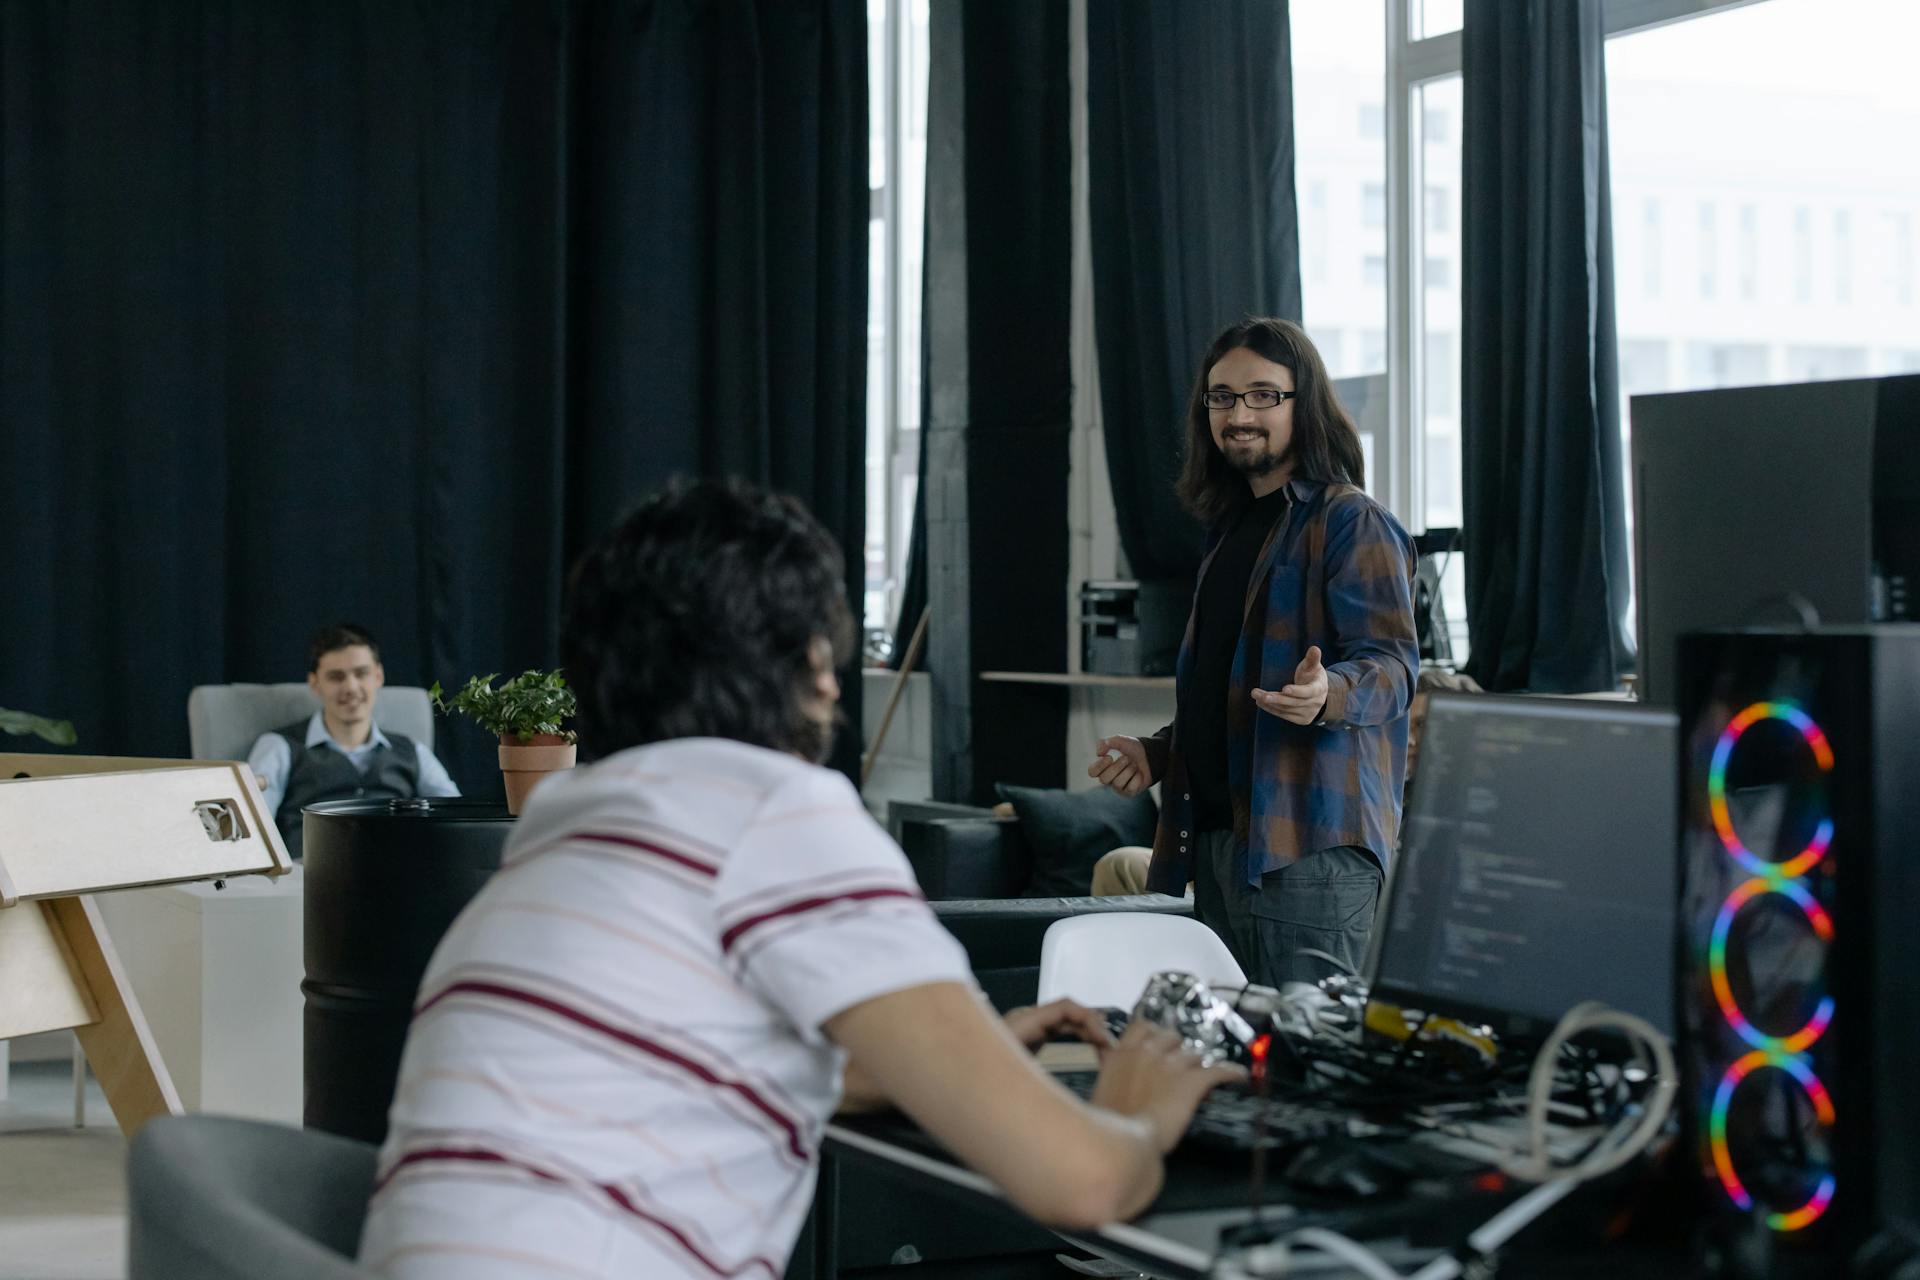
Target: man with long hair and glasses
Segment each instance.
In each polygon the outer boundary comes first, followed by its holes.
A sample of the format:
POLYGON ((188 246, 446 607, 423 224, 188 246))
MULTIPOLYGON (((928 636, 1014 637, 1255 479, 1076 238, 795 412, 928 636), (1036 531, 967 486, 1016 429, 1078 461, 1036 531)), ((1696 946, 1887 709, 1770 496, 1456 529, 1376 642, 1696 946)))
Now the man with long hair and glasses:
POLYGON ((1200 1064, 1171 1032, 1139 1022, 1113 1045, 1099 1016, 1068 1001, 994 1016, 959 949, 923 901, 904 856, 871 821, 847 779, 822 767, 836 726, 837 677, 852 638, 841 549, 797 502, 738 484, 702 483, 652 497, 585 556, 574 572, 562 637, 566 672, 578 695, 577 732, 593 763, 544 783, 527 804, 495 875, 454 922, 422 977, 359 1257, 375 1274, 416 1280, 524 1277, 781 1277, 811 1200, 823 1126, 838 1105, 895 1103, 1037 1219, 1082 1227, 1136 1214, 1159 1190, 1162 1160, 1211 1084, 1244 1073, 1200 1064), (1074 1032, 1104 1048, 1091 1106, 1076 1099, 1038 1067, 1028 1049, 1054 1031, 1074 1032))
POLYGON ((1164 782, 1148 887, 1178 894, 1192 881, 1197 914, 1220 934, 1253 980, 1275 986, 1360 967, 1401 812, 1407 741, 1407 713, 1419 663, 1411 594, 1415 564, 1413 541, 1392 515, 1363 492, 1364 464, 1358 432, 1335 396, 1320 356, 1301 327, 1285 320, 1250 318, 1225 330, 1207 349, 1190 399, 1180 497, 1210 532, 1177 669, 1175 720, 1152 736, 1104 738, 1088 773, 1124 795, 1164 782))

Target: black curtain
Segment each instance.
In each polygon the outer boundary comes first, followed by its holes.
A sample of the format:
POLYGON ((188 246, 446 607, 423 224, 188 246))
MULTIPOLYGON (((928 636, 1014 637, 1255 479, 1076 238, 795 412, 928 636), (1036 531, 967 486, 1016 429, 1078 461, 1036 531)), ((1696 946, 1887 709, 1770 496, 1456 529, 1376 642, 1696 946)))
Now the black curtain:
POLYGON ((1072 226, 1068 0, 934 0, 930 7, 925 272, 923 475, 932 720, 932 785, 935 799, 991 805, 997 783, 1063 787, 1067 698, 1064 688, 977 679, 985 671, 1059 672, 1067 664, 1068 475, 1072 396, 1070 359, 1072 226))
POLYGON ((1632 656, 1625 621, 1629 581, 1615 330, 1601 0, 1467 0, 1463 41, 1464 96, 1463 492, 1471 674, 1488 689, 1562 691, 1615 689, 1632 656))
MULTIPOLYGON (((331 619, 357 619, 382 637, 390 682, 423 683, 555 663, 565 566, 629 504, 675 474, 742 474, 799 495, 842 541, 856 618, 861 584, 867 229, 866 13, 859 0, 391 0, 316 5, 297 0, 11 0, 0 8, 0 485, 11 537, 0 575, 0 703, 74 719, 84 752, 184 755, 186 692, 193 683, 300 678, 307 633, 331 619)), ((499 792, 491 745, 463 721, 441 738, 451 769, 469 791, 499 792)), ((859 681, 847 680, 848 713, 859 724, 859 681)))
POLYGON ((1190 581, 1199 561, 1201 532, 1172 493, 1184 451, 1184 419, 1197 361, 1216 332, 1247 314, 1301 318, 1288 7, 1284 0, 1111 0, 1087 5, 1089 174, 1096 330, 1106 451, 1123 550, 1137 579, 1190 581))

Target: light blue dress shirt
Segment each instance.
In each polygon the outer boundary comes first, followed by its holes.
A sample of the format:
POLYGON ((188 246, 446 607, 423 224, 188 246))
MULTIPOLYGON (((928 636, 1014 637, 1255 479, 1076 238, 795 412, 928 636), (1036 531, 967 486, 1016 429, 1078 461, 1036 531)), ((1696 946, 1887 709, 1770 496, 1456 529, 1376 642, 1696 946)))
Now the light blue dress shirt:
MULTIPOLYGON (((291 763, 291 749, 285 738, 276 732, 270 732, 257 739, 248 756, 248 766, 264 781, 263 796, 268 814, 277 814, 284 795, 291 763)), ((326 728, 323 712, 315 712, 309 722, 304 744, 308 749, 325 745, 344 754, 355 768, 364 774, 373 751, 380 746, 391 746, 391 742, 377 724, 373 725, 368 741, 357 748, 344 748, 332 740, 326 728)), ((460 793, 444 766, 426 744, 415 741, 418 769, 417 794, 427 797, 457 797, 460 793)))

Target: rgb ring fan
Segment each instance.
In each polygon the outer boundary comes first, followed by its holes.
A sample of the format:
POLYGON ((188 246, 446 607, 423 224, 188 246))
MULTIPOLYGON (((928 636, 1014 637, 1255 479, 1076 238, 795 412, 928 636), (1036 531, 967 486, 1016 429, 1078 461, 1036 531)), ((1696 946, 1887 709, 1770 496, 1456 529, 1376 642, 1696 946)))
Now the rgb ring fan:
MULTIPOLYGON (((1831 773, 1835 760, 1825 733, 1802 709, 1788 702, 1770 701, 1751 704, 1732 719, 1716 743, 1708 777, 1708 797, 1713 825, 1725 854, 1751 876, 1736 886, 1720 907, 1713 926, 1709 950, 1709 976, 1715 1000, 1728 1028, 1752 1050, 1729 1065, 1716 1088, 1708 1122, 1713 1165, 1728 1196, 1742 1211, 1753 1208, 1754 1199, 1739 1174, 1728 1137, 1729 1115, 1741 1084, 1758 1073, 1780 1071, 1800 1087, 1819 1123, 1830 1131, 1836 1119, 1831 1097, 1806 1055, 1827 1031, 1835 1009, 1831 995, 1824 995, 1804 1026, 1785 1036, 1764 1034, 1741 1007, 1728 976, 1727 951, 1736 916, 1748 905, 1771 897, 1786 899, 1803 916, 1824 948, 1833 941, 1832 919, 1801 880, 1822 862, 1835 832, 1831 813, 1821 813, 1810 841, 1792 857, 1771 863, 1747 848, 1736 833, 1727 799, 1727 770, 1736 745, 1751 728, 1766 721, 1784 722, 1798 731, 1822 776, 1831 773)), ((1803 1229, 1826 1212, 1836 1189, 1831 1169, 1820 1171, 1813 1192, 1801 1206, 1768 1213, 1768 1226, 1783 1232, 1803 1229)))

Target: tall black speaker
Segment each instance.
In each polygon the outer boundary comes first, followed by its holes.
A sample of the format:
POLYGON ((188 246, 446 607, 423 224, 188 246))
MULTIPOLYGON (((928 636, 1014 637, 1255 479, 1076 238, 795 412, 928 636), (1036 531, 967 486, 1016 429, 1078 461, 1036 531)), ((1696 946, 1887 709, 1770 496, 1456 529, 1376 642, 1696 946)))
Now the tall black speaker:
POLYGON ((1719 1251, 1728 1271, 1766 1275, 1920 1275, 1920 997, 1920 626, 1882 626, 1800 632, 1706 632, 1682 637, 1678 686, 1683 738, 1684 803, 1680 1020, 1688 1132, 1718 1238, 1739 1245, 1719 1251))
POLYGON ((1920 620, 1920 375, 1636 396, 1631 399, 1635 564, 1641 698, 1674 707, 1676 638, 1692 630, 1795 624, 1809 611, 1827 625, 1920 620))

